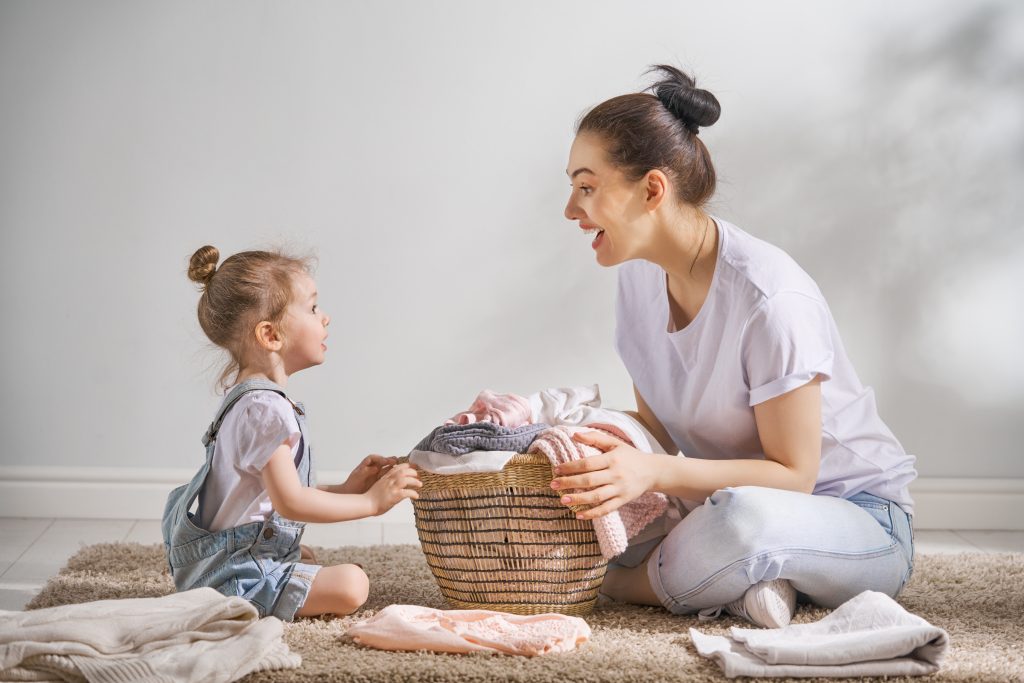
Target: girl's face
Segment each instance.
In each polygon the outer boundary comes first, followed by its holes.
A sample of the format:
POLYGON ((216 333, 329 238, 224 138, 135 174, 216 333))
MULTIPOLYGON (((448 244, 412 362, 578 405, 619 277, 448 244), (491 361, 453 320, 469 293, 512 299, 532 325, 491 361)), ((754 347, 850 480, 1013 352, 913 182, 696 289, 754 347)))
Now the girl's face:
POLYGON ((315 281, 306 273, 299 273, 293 279, 293 298, 286 311, 283 322, 284 332, 284 343, 281 352, 287 375, 323 363, 326 351, 327 327, 331 319, 318 307, 315 281))
POLYGON ((601 140, 592 134, 582 133, 576 137, 571 148, 567 171, 571 181, 572 190, 564 212, 566 219, 577 221, 580 228, 588 235, 595 235, 592 244, 598 264, 611 266, 636 257, 644 242, 643 218, 648 214, 645 207, 646 193, 642 181, 630 182, 624 174, 606 160, 606 153, 601 140))

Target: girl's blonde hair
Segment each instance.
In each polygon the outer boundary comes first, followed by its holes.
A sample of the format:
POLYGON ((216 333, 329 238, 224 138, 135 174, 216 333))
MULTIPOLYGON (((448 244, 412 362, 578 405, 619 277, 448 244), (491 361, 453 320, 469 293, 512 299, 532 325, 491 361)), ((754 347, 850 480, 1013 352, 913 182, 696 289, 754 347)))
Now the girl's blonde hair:
POLYGON ((257 323, 264 321, 279 325, 293 296, 293 279, 296 274, 312 272, 312 259, 287 255, 277 251, 246 251, 229 256, 218 268, 219 252, 214 246, 206 245, 195 251, 189 261, 188 278, 202 286, 202 292, 198 305, 198 318, 203 331, 212 342, 228 352, 230 359, 223 369, 217 383, 223 390, 231 385, 230 380, 238 371, 246 351, 252 348, 255 342, 254 330, 257 323))

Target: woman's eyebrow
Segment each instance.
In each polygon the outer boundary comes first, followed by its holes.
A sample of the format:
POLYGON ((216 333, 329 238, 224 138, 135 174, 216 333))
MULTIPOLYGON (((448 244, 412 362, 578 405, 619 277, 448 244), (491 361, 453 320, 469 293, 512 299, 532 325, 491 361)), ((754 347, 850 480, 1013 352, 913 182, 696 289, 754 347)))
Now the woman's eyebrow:
POLYGON ((571 176, 569 177, 574 179, 578 175, 582 173, 589 173, 593 175, 597 175, 588 168, 582 167, 577 169, 570 174, 567 169, 566 173, 571 176))

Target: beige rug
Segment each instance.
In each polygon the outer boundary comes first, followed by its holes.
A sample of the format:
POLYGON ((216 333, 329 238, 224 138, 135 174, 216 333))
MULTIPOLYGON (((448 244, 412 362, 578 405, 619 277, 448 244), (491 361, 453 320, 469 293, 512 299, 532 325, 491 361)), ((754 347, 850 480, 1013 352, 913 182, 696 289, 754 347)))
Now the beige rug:
MULTIPOLYGON (((594 631, 592 640, 573 653, 532 658, 484 655, 451 655, 383 652, 357 646, 343 636, 349 623, 393 602, 445 607, 417 545, 316 549, 322 563, 357 562, 365 566, 373 587, 365 610, 350 618, 301 620, 287 627, 286 640, 304 658, 301 669, 253 675, 245 681, 351 681, 355 683, 404 681, 529 682, 533 681, 607 683, 670 681, 723 681, 717 666, 697 655, 687 633, 691 625, 716 634, 739 622, 731 617, 700 625, 695 618, 673 616, 660 609, 618 605, 597 610, 587 618, 594 631)), ((913 579, 899 600, 910 611, 949 631, 953 647, 940 673, 923 679, 887 679, 939 681, 1021 681, 1024 673, 1024 554, 927 555, 919 557, 913 579)), ((104 544, 86 547, 69 560, 68 566, 52 579, 26 609, 109 598, 161 596, 173 590, 160 545, 104 544)), ((820 619, 826 611, 801 607, 796 622, 820 619)))

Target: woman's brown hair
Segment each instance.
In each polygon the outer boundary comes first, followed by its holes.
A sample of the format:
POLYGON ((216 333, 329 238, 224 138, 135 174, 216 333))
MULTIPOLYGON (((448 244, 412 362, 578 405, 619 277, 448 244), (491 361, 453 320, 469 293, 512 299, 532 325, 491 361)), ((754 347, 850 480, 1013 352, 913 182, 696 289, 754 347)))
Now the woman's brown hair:
POLYGON ((255 341, 254 331, 257 323, 264 321, 279 325, 293 296, 293 279, 296 274, 311 272, 311 259, 292 256, 275 251, 246 251, 229 256, 218 268, 219 252, 215 247, 207 245, 195 251, 189 261, 188 278, 202 285, 202 293, 198 305, 198 318, 203 331, 212 342, 228 352, 230 359, 219 376, 218 383, 221 388, 230 387, 232 375, 236 374, 247 351, 255 341))
POLYGON ((605 143, 609 161, 623 172, 630 181, 637 181, 652 169, 660 169, 673 180, 678 200, 700 207, 712 197, 716 184, 716 174, 708 151, 698 136, 699 129, 714 124, 720 116, 720 106, 715 96, 708 91, 696 88, 693 78, 676 68, 668 65, 656 65, 648 71, 658 73, 660 79, 649 88, 655 94, 635 93, 614 97, 596 106, 581 119, 577 126, 577 134, 594 133, 605 143))

